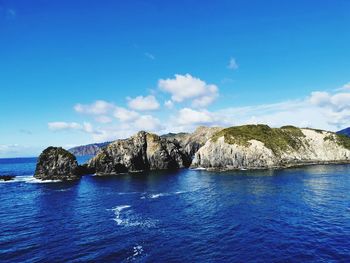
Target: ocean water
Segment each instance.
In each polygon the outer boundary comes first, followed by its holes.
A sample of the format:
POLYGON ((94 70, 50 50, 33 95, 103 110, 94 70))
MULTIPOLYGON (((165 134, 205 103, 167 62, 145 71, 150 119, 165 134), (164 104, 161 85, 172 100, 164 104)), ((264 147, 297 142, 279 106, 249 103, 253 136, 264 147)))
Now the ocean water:
POLYGON ((68 183, 56 182, 41 183, 33 178, 36 159, 0 159, 0 174, 14 174, 19 176, 13 182, 0 182, 0 262, 350 262, 350 165, 313 166, 283 170, 255 171, 239 171, 222 173, 190 170, 182 170, 175 172, 154 172, 146 174, 123 175, 107 177, 84 176, 80 181, 68 183))

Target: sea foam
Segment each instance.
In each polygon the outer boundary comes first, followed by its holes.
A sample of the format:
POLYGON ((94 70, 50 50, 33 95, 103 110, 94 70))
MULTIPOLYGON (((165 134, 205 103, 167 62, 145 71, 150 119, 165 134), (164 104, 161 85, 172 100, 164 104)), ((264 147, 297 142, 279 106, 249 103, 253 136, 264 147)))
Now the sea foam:
POLYGON ((5 181, 0 181, 0 183, 16 183, 20 182, 25 183, 52 183, 63 182, 60 180, 42 180, 35 178, 31 175, 27 175, 29 176, 16 176, 13 180, 5 181))

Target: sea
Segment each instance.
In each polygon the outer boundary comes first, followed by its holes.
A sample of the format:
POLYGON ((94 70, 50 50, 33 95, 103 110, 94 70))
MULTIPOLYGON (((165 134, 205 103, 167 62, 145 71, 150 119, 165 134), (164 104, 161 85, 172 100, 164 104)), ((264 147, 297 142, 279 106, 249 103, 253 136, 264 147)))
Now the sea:
MULTIPOLYGON (((198 170, 186 170, 117 175, 102 177, 87 175, 77 182, 40 181, 33 178, 37 158, 15 158, 11 159, 0 159, 0 175, 9 174, 18 176, 12 181, 0 182, 0 262, 190 262, 350 262, 350 165, 319 165, 280 170, 213 172, 198 170)), ((83 163, 90 157, 80 157, 78 162, 83 163)))

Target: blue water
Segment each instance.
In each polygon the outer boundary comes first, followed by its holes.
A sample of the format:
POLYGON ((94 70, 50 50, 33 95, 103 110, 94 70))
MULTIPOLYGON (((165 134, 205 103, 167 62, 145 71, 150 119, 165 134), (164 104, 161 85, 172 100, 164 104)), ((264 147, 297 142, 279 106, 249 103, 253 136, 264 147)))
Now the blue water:
POLYGON ((350 165, 313 166, 294 169, 267 171, 241 171, 221 173, 185 170, 172 173, 168 172, 106 177, 85 176, 79 182, 67 183, 40 183, 30 177, 35 167, 35 159, 0 160, 0 173, 9 173, 21 175, 13 182, 0 183, 0 262, 194 262, 350 262, 350 165))

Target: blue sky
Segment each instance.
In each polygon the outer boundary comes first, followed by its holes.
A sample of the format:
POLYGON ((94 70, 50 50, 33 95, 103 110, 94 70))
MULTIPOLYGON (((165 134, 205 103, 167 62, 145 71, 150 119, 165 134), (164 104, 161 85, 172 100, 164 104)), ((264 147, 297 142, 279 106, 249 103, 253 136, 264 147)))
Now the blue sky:
POLYGON ((145 129, 159 134, 171 131, 192 131, 197 125, 226 126, 253 123, 266 123, 272 126, 290 124, 336 130, 350 125, 350 30, 350 1, 344 0, 274 1, 270 0, 214 1, 61 1, 44 0, 22 1, 0 0, 0 89, 1 93, 0 112, 0 157, 37 155, 45 146, 59 145, 67 148, 71 146, 126 137, 141 129, 145 129))

